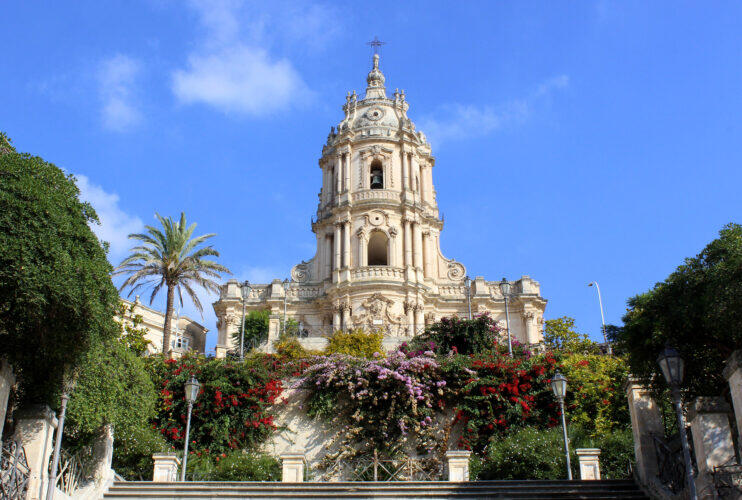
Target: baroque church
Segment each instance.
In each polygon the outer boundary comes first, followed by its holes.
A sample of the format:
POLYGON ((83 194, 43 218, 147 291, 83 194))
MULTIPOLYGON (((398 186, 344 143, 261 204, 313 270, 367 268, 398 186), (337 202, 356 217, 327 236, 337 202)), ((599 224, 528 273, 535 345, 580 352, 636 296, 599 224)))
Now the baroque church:
MULTIPOLYGON (((271 316, 266 350, 271 351, 280 334, 283 315, 298 322, 301 342, 306 348, 322 348, 331 332, 356 328, 384 331, 384 348, 390 348, 421 332, 426 326, 444 317, 476 315, 486 312, 506 328, 506 302, 500 288, 500 281, 487 281, 481 276, 469 281, 465 266, 441 253, 441 236, 444 225, 439 213, 433 179, 435 160, 425 136, 408 117, 409 106, 404 91, 387 96, 384 76, 379 67, 379 55, 375 53, 364 98, 359 99, 355 91, 348 93, 343 109, 344 118, 329 134, 320 159, 321 183, 318 208, 311 228, 316 237, 316 255, 292 267, 290 281, 275 280, 269 284, 251 284, 245 298, 239 282, 231 280, 222 286, 219 300, 213 304, 218 320, 217 358, 235 348, 231 334, 240 330, 243 302, 246 310, 270 309, 271 316)), ((540 296, 540 284, 526 275, 511 283, 508 303, 510 332, 513 339, 529 344, 541 342, 545 299, 540 296)))

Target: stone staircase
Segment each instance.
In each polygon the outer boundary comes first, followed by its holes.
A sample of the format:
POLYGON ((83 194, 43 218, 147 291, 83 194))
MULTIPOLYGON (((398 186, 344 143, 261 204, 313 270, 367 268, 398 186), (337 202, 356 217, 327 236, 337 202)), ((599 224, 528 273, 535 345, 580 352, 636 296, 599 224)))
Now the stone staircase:
POLYGON ((299 483, 219 482, 156 483, 152 482, 115 482, 103 498, 128 500, 151 499, 167 499, 171 500, 190 499, 215 499, 236 498, 259 499, 322 499, 326 498, 351 499, 481 499, 485 498, 550 500, 557 499, 649 499, 632 480, 572 481, 547 481, 529 480, 525 481, 478 481, 457 483, 453 482, 350 482, 324 483, 311 482, 299 483))

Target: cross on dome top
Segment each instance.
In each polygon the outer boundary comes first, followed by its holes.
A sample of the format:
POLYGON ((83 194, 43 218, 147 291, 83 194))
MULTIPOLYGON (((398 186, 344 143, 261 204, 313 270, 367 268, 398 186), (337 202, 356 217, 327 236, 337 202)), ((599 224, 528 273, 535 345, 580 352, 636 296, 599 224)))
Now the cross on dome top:
POLYGON ((383 43, 376 39, 372 42, 367 42, 374 47, 373 62, 373 66, 367 77, 366 99, 371 98, 386 98, 384 83, 385 83, 385 77, 379 68, 379 63, 380 57, 377 51, 377 47, 383 43))

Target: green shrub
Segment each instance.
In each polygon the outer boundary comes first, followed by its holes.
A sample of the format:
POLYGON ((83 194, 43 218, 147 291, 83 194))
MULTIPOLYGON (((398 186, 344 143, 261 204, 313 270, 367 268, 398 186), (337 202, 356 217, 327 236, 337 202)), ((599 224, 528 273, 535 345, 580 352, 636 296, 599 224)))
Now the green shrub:
POLYGON ((383 333, 379 331, 373 332, 366 332, 360 328, 348 332, 336 331, 329 339, 328 345, 325 350, 325 354, 346 354, 354 357, 371 358, 383 356, 384 352, 382 344, 383 337, 383 333))
POLYGON ((632 430, 629 426, 609 432, 601 433, 594 437, 589 436, 585 432, 576 427, 574 435, 574 448, 597 448, 601 450, 599 459, 602 479, 626 479, 631 478, 630 469, 634 467, 635 461, 632 430))
POLYGON ((288 358, 292 360, 305 358, 310 356, 310 352, 304 348, 296 337, 286 337, 278 341, 275 347, 277 353, 281 356, 288 358))
POLYGON ((199 455, 195 453, 189 457, 187 474, 192 480, 203 481, 279 481, 281 477, 281 467, 279 461, 270 455, 248 452, 240 450, 235 450, 227 453, 218 454, 214 456, 206 454, 199 455))
POLYGON ((409 351, 422 350, 431 350, 440 355, 447 355, 451 350, 460 354, 470 354, 483 352, 496 348, 498 343, 498 339, 501 335, 501 330, 489 315, 484 314, 471 320, 463 319, 457 317, 445 318, 427 327, 425 332, 413 339, 410 343, 409 351))
POLYGON ((152 457, 153 453, 172 452, 172 448, 166 443, 165 439, 156 430, 144 426, 133 429, 131 433, 124 437, 115 428, 115 443, 112 464, 112 468, 128 481, 151 481, 153 473, 153 461, 152 457))
MULTIPOLYGON (((527 427, 519 430, 502 438, 495 436, 490 440, 485 461, 477 479, 491 480, 534 479, 549 480, 566 479, 566 470, 562 432, 561 428, 557 427, 546 430, 539 430, 533 427, 527 427)), ((571 459, 574 470, 577 458, 572 449, 571 459)))

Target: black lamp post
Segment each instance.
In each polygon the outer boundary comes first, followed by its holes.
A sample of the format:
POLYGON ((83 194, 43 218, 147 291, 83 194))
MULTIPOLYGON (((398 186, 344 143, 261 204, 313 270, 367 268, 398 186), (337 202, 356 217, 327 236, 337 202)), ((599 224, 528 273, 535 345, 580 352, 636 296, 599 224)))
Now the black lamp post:
POLYGON ((505 303, 506 323, 507 336, 508 340, 508 345, 509 355, 512 359, 513 356, 512 345, 511 333, 509 327, 509 311, 508 304, 509 298, 511 291, 512 285, 508 282, 506 278, 503 278, 499 285, 500 290, 504 298, 505 303))
POLYGON ((181 475, 181 481, 185 481, 188 455, 189 441, 191 417, 193 405, 198 396, 200 388, 200 385, 195 376, 191 375, 191 377, 185 385, 185 397, 188 404, 187 423, 186 428, 184 452, 181 475))
POLYGON ((686 477, 686 482, 689 489, 689 496, 691 500, 696 500, 697 496, 688 441, 686 432, 681 400, 680 388, 684 375, 684 361, 677 350, 667 346, 660 354, 657 360, 667 383, 670 387, 678 425, 685 467, 686 477))
POLYGON ((567 479, 572 481, 571 461, 570 463, 569 445, 566 422, 564 401, 567 390, 567 379, 560 372, 556 372, 555 376, 552 378, 551 385, 552 390, 560 405, 563 434, 567 473, 567 479))
POLYGON ((242 302, 242 320, 240 340, 240 360, 243 361, 244 359, 244 344, 245 322, 245 311, 246 301, 249 295, 251 288, 248 280, 246 280, 241 284, 242 302))

